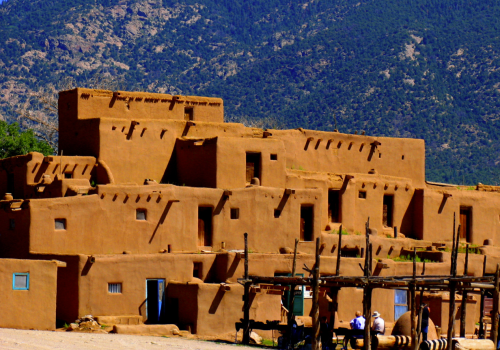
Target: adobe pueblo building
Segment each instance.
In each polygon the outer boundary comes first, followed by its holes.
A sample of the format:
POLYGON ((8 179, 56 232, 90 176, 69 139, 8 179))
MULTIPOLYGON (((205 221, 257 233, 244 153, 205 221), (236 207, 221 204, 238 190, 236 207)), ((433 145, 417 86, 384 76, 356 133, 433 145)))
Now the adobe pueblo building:
MULTIPOLYGON (((263 130, 225 121, 222 99, 133 92, 78 89, 59 93, 59 148, 62 156, 46 156, 36 153, 0 160, 0 279, 0 327, 54 329, 57 319, 69 323, 85 315, 93 315, 109 325, 173 324, 196 335, 234 334, 235 324, 243 315, 243 287, 236 281, 243 276, 244 233, 248 233, 250 275, 285 276, 291 273, 295 239, 298 239, 297 274, 309 276, 301 267, 315 264, 315 239, 321 241, 321 276, 335 275, 338 249, 342 257, 341 276, 363 276, 359 266, 365 256, 365 224, 369 218, 370 239, 373 245, 372 275, 377 276, 412 275, 412 262, 399 261, 417 246, 419 258, 428 260, 425 275, 449 275, 454 216, 461 225, 460 240, 475 246, 469 259, 468 276, 483 276, 483 255, 488 255, 486 273, 493 274, 500 257, 500 188, 489 186, 466 187, 425 182, 425 141, 305 130, 263 130), (338 244, 342 225, 342 247, 338 244)), ((252 290, 250 318, 257 321, 286 320, 282 290, 255 286, 252 290)), ((409 308, 406 291, 374 290, 372 310, 378 310, 389 326, 409 308)), ((340 292, 336 324, 346 325, 362 307, 362 289, 344 287, 340 292)), ((448 293, 424 293, 424 298, 432 305, 431 318, 446 333, 449 299, 448 293)), ((295 292, 294 315, 307 317, 311 311, 310 293, 304 288, 295 292)), ((470 294, 467 303, 467 333, 472 334, 480 312, 479 295, 470 294)), ((330 317, 328 293, 320 294, 320 315, 330 317)), ((463 273, 464 254, 459 254, 458 273, 463 273)), ((422 272, 422 262, 417 264, 418 275, 422 272)))

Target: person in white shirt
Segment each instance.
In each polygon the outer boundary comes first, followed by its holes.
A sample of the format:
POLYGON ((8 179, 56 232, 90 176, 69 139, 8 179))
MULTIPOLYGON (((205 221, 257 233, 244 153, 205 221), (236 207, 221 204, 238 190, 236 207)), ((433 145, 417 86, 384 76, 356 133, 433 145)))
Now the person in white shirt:
POLYGON ((379 312, 377 311, 375 311, 373 315, 371 316, 375 318, 371 328, 373 332, 374 332, 377 334, 384 335, 385 331, 385 321, 379 316, 381 316, 379 312))

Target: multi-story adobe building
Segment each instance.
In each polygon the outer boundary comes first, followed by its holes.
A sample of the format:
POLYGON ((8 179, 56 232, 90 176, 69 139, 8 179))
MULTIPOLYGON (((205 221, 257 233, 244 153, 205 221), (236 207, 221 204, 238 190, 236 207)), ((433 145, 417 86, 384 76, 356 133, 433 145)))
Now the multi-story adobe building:
MULTIPOLYGON (((461 239, 478 247, 469 264, 469 274, 482 275, 482 254, 489 254, 487 272, 491 274, 500 258, 500 188, 482 185, 467 187, 425 182, 425 141, 307 130, 263 130, 225 121, 222 99, 135 92, 77 89, 59 93, 59 156, 46 156, 36 153, 0 160, 0 206, 0 291, 7 299, 1 306, 0 327, 54 329, 57 320, 69 322, 83 315, 110 316, 116 322, 174 323, 199 335, 234 333, 234 325, 241 317, 243 287, 236 282, 243 274, 243 233, 248 232, 250 253, 250 274, 271 276, 291 273, 293 241, 299 238, 297 266, 314 263, 315 238, 321 238, 321 275, 334 275, 338 248, 345 258, 340 272, 344 275, 363 275, 358 265, 364 255, 365 224, 368 217, 374 250, 374 275, 411 275, 411 264, 392 260, 415 247, 424 248, 418 254, 433 261, 426 267, 426 274, 448 274, 450 254, 445 251, 452 241, 454 214, 461 225, 461 239), (342 248, 338 246, 340 224, 343 228, 342 248)), ((258 321, 282 319, 281 295, 253 288, 251 317, 258 321)), ((407 298, 392 290, 376 290, 373 308, 381 312, 388 323, 394 322, 407 308, 407 298)), ((362 291, 348 287, 339 293, 338 322, 349 321, 361 305, 362 291)), ((433 295, 433 320, 446 331, 447 295, 433 295)), ((479 311, 477 298, 468 300, 467 332, 473 332, 479 311)), ((308 315, 312 306, 306 291, 300 291, 295 306, 296 315, 308 315)), ((328 295, 322 295, 322 314, 328 315, 328 295)))

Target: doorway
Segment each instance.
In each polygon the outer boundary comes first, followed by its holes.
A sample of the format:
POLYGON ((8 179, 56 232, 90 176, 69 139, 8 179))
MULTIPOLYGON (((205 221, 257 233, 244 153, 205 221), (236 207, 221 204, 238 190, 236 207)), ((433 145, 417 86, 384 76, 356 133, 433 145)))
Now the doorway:
POLYGON ((246 155, 246 184, 250 184, 253 177, 257 178, 261 181, 261 175, 260 177, 261 169, 260 170, 261 166, 260 167, 261 161, 261 153, 247 152, 246 155))
MULTIPOLYGON (((294 304, 293 305, 293 316, 304 316, 304 301, 305 295, 304 291, 306 286, 295 286, 295 289, 293 291, 294 304)), ((288 309, 291 295, 290 291, 284 291, 282 298, 282 305, 288 309)), ((275 273, 274 276, 277 277, 291 277, 291 273, 275 273)), ((304 274, 295 274, 296 277, 304 277, 304 274)))
POLYGON ((198 207, 198 246, 207 247, 212 245, 212 217, 213 207, 198 207))
POLYGON ((300 230, 300 241, 313 241, 313 227, 314 211, 314 207, 311 205, 301 205, 300 230))
POLYGON ((393 207, 394 197, 391 195, 384 195, 383 200, 383 226, 388 227, 393 227, 393 207))
POLYGON ((341 216, 341 199, 340 190, 334 190, 330 189, 328 193, 328 210, 329 222, 336 223, 340 223, 342 219, 341 216))
POLYGON ((165 324, 165 279, 146 279, 146 315, 148 324, 165 324))
POLYGON ((460 224, 461 226, 460 239, 463 239, 470 243, 472 240, 472 208, 470 207, 460 207, 460 224))

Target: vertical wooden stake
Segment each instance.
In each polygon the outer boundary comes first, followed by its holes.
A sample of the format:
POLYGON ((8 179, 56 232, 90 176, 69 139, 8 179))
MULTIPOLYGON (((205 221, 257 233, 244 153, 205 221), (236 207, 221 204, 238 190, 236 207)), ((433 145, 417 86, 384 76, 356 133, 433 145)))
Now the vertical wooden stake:
POLYGON ((249 318, 250 302, 250 287, 251 283, 249 282, 248 259, 248 233, 244 233, 244 238, 245 246, 244 255, 245 259, 244 266, 245 284, 244 285, 244 297, 243 295, 244 303, 244 310, 243 331, 243 335, 242 344, 249 344, 250 338, 250 322, 249 318))
POLYGON ((499 273, 500 275, 499 268, 499 264, 497 264, 496 268, 494 284, 495 284, 495 288, 493 292, 493 308, 491 318, 491 339, 495 345, 496 346, 498 339, 498 327, 499 299, 499 273))
POLYGON ((316 261, 313 273, 313 289, 312 312, 312 327, 313 325, 312 334, 312 350, 320 350, 320 346, 319 337, 320 333, 319 310, 319 286, 320 270, 319 272, 320 264, 320 255, 319 251, 320 245, 320 239, 319 236, 316 240, 316 261))
POLYGON ((369 253, 369 246, 370 242, 369 235, 369 216, 365 226, 365 237, 366 241, 365 248, 365 263, 364 267, 365 273, 365 277, 369 277, 369 258, 370 260, 369 253))
POLYGON ((371 328, 371 312, 372 292, 372 288, 367 284, 364 288, 364 298, 363 302, 364 310, 365 324, 363 345, 364 350, 371 350, 371 336, 370 332, 371 328))
MULTIPOLYGON (((484 313, 485 293, 485 289, 481 289, 480 309, 479 330, 479 338, 481 339, 485 339, 484 320, 483 321, 484 313)), ((483 266, 483 272, 482 276, 484 277, 486 272, 486 267, 487 257, 488 256, 484 255, 483 266)))
POLYGON ((418 349, 417 345, 418 341, 417 340, 416 317, 416 308, 417 310, 416 301, 416 247, 414 247, 413 258, 413 277, 410 286, 411 311, 411 345, 413 349, 418 349))
POLYGON ((341 258, 342 240, 342 225, 340 225, 339 232, 338 244, 337 253, 336 273, 336 277, 340 275, 340 266, 341 258))
MULTIPOLYGON (((289 306, 287 318, 288 334, 288 339, 291 340, 292 328, 292 321, 294 317, 293 311, 294 305, 294 292, 295 286, 290 285, 289 288, 289 299, 288 308, 289 306)), ((291 278, 295 277, 296 267, 296 260, 298 244, 299 239, 295 239, 294 254, 291 278)), ((305 288, 305 285, 301 287, 305 288)))
MULTIPOLYGON (((465 338, 466 328, 466 310, 468 294, 467 291, 464 290, 462 293, 461 311, 460 326, 460 337, 465 338)), ((468 276, 468 266, 469 248, 469 244, 467 244, 466 247, 466 254, 464 268, 464 276, 468 276)))
POLYGON ((456 289, 455 282, 451 282, 450 285, 449 309, 449 318, 447 336, 447 350, 452 350, 452 340, 454 336, 455 315, 456 311, 455 296, 456 289))
POLYGON ((453 264, 454 258, 455 240, 455 217, 456 213, 454 213, 453 220, 453 235, 451 251, 451 258, 450 271, 450 275, 453 275, 454 268, 453 264))
MULTIPOLYGON (((422 330, 422 320, 423 306, 422 308, 423 302, 423 298, 424 288, 422 285, 420 292, 418 310, 419 310, 417 326, 417 339, 418 347, 420 344, 420 338, 422 330)), ((421 276, 425 275, 425 262, 424 260, 421 276)))

